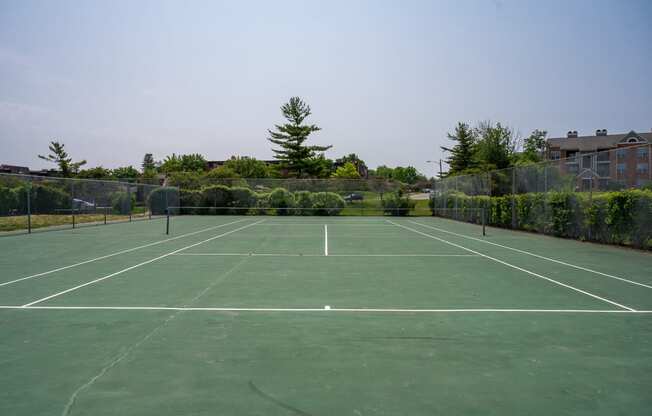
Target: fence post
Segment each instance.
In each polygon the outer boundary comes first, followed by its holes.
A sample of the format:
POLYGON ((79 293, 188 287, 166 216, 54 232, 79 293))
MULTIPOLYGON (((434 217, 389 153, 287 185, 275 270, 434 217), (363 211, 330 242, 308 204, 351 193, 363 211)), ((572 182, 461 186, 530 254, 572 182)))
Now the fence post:
POLYGON ((74 206, 75 192, 75 184, 73 180, 71 183, 71 205, 72 225, 73 230, 75 227, 75 210, 74 206))
MULTIPOLYGON (((593 177, 591 176, 589 180, 590 185, 589 196, 589 209, 591 209, 593 205, 592 199, 593 189, 593 177)), ((592 235, 591 237, 592 231, 591 227, 591 223, 589 220, 588 229, 588 237, 590 241, 592 237, 592 235)))
POLYGON ((482 222, 482 235, 485 236, 486 236, 486 208, 483 206, 481 210, 482 222))
POLYGON ((129 222, 133 221, 132 220, 132 215, 131 196, 131 188, 130 184, 127 184, 127 198, 128 210, 129 222))
POLYGON ((512 221, 512 228, 516 230, 516 168, 512 166, 512 196, 511 201, 512 221))
POLYGON ((458 178, 459 177, 455 176, 455 182, 454 180, 455 186, 454 206, 455 219, 458 220, 458 194, 457 196, 458 188, 458 178))
POLYGON ((30 177, 26 191, 27 205, 27 216, 28 234, 31 234, 31 194, 32 186, 31 179, 30 177))

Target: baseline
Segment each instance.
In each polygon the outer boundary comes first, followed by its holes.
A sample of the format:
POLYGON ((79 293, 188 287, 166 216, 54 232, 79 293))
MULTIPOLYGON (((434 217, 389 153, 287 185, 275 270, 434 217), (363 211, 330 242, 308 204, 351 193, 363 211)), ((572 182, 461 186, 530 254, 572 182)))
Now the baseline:
POLYGON ((109 310, 134 311, 192 311, 223 312, 322 312, 326 313, 337 312, 366 313, 549 313, 572 314, 621 314, 625 315, 634 314, 652 314, 652 310, 628 310, 606 309, 535 309, 501 308, 496 309, 474 308, 457 309, 453 308, 443 309, 419 309, 397 308, 337 308, 333 307, 311 308, 292 308, 222 307, 173 307, 151 306, 22 306, 0 305, 0 310, 68 310, 72 311, 109 310))

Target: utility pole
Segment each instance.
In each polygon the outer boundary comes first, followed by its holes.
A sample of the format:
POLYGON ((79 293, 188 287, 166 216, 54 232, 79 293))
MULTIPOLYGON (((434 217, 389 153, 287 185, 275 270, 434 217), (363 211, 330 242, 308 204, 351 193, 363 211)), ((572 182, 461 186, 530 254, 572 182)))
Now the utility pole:
MULTIPOLYGON (((443 159, 440 159, 436 160, 427 160, 426 163, 431 163, 436 164, 434 163, 439 163, 439 176, 441 179, 443 175, 442 160, 443 159)), ((435 173, 437 173, 436 170, 435 173)))

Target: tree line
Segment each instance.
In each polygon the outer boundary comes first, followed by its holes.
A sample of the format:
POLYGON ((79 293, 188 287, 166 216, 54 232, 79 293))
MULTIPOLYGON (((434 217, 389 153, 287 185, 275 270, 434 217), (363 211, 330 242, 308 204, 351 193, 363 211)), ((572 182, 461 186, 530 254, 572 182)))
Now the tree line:
POLYGON ((252 157, 242 156, 233 156, 222 165, 211 170, 207 170, 208 162, 204 155, 196 153, 190 154, 169 155, 157 162, 152 153, 145 154, 140 169, 130 166, 108 169, 101 166, 81 169, 87 164, 86 160, 74 161, 68 154, 63 143, 56 141, 51 142, 49 148, 50 152, 47 156, 39 155, 39 158, 55 164, 61 176, 94 179, 155 179, 159 174, 190 177, 197 176, 220 179, 247 178, 318 178, 357 179, 365 177, 390 179, 412 184, 428 180, 412 166, 390 167, 383 165, 374 170, 368 168, 365 162, 357 155, 352 153, 334 160, 326 157, 325 152, 332 148, 332 145, 315 145, 308 142, 312 134, 321 130, 319 126, 306 122, 307 118, 312 114, 310 106, 298 97, 292 97, 289 101, 281 106, 281 113, 285 120, 284 124, 276 124, 273 129, 269 129, 267 140, 271 143, 276 163, 270 164, 252 157))
POLYGON ((469 123, 459 122, 452 133, 448 133, 447 137, 455 144, 451 147, 442 146, 441 149, 449 155, 446 161, 449 167, 448 171, 441 176, 453 176, 465 174, 473 174, 487 171, 540 162, 545 158, 546 141, 547 131, 535 129, 527 138, 523 139, 512 129, 500 123, 485 121, 480 123, 475 127, 470 127, 469 123))

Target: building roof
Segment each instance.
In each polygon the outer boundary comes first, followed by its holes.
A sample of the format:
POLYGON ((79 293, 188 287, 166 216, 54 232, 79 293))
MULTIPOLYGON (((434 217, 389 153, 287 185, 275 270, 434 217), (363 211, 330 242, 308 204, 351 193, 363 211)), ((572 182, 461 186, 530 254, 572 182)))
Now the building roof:
POLYGON ((645 141, 642 143, 652 143, 652 132, 648 133, 638 133, 631 131, 627 133, 615 134, 610 134, 602 136, 593 135, 589 136, 549 138, 547 141, 550 148, 558 148, 561 150, 595 151, 604 149, 615 148, 620 142, 624 142, 631 137, 636 137, 645 141))

